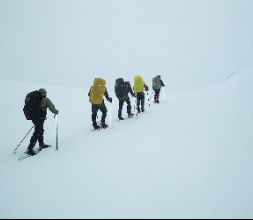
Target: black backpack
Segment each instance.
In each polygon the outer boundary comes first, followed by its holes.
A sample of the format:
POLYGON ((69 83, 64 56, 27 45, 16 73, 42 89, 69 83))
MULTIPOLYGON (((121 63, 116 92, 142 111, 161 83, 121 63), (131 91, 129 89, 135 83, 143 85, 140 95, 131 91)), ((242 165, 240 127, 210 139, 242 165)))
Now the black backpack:
POLYGON ((42 114, 41 107, 41 103, 43 98, 42 94, 38 91, 35 91, 28 93, 25 99, 25 104, 23 109, 26 119, 29 120, 38 119, 42 114))
POLYGON ((115 83, 115 93, 117 97, 117 98, 121 98, 125 96, 126 92, 126 88, 125 84, 124 79, 120 78, 116 80, 115 83))

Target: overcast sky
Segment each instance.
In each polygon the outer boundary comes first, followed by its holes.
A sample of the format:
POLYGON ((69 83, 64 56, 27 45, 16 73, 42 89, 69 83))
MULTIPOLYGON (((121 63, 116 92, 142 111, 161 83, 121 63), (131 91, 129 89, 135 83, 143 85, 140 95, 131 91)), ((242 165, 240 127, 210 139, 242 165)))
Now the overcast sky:
POLYGON ((170 83, 170 88, 199 87, 218 81, 231 72, 250 66, 253 62, 253 1, 249 0, 0 0, 0 78, 4 78, 34 82, 40 80, 46 83, 76 86, 80 87, 89 85, 94 77, 100 76, 106 78, 111 84, 116 77, 132 78, 137 73, 149 79, 154 75, 161 74, 170 83))

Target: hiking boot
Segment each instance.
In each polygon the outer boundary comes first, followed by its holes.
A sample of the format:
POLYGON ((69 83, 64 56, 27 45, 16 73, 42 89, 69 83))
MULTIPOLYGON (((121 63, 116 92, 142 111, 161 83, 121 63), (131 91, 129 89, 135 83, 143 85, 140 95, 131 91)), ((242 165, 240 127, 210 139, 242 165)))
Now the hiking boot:
POLYGON ((31 155, 29 156, 34 156, 36 153, 33 149, 29 148, 28 148, 26 152, 26 154, 31 155))
POLYGON ((95 130, 99 130, 101 127, 95 122, 93 122, 93 126, 95 130))
POLYGON ((40 150, 51 147, 51 145, 43 144, 41 146, 40 144, 39 150, 40 150))
POLYGON ((99 130, 101 127, 97 125, 93 125, 93 126, 95 130, 99 130))
POLYGON ((109 126, 107 124, 103 124, 100 126, 104 129, 108 128, 109 126))
POLYGON ((134 114, 133 113, 129 113, 128 116, 128 118, 130 118, 134 117, 134 114))

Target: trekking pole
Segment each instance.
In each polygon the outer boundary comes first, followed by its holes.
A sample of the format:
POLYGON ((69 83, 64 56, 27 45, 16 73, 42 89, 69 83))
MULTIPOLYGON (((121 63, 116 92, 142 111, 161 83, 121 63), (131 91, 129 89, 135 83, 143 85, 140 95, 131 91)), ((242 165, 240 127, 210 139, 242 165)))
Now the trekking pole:
POLYGON ((60 150, 59 149, 58 135, 58 115, 55 116, 55 120, 56 134, 56 151, 60 150))
POLYGON ((154 98, 155 92, 153 91, 152 91, 150 100, 151 99, 153 99, 153 103, 154 102, 154 98))
POLYGON ((109 117, 109 126, 111 129, 112 125, 112 110, 110 105, 109 109, 109 113, 108 111, 109 117))
POLYGON ((13 153, 14 155, 16 152, 16 151, 19 147, 29 134, 34 127, 34 125, 27 133, 25 136, 14 150, 13 153))
POLYGON ((166 100, 166 94, 164 86, 162 89, 163 91, 163 97, 165 103, 166 100))
MULTIPOLYGON (((136 100, 135 102, 136 98, 134 98, 134 102, 133 106, 134 112, 133 110, 135 117, 136 115, 136 100)), ((133 101, 133 97, 131 97, 131 105, 133 101)))
POLYGON ((151 105, 149 93, 147 90, 147 94, 148 100, 149 108, 151 108, 151 105))
POLYGON ((99 120, 98 114, 97 112, 96 121, 99 126, 101 125, 101 122, 99 120))
POLYGON ((136 94, 135 101, 134 109, 137 119, 138 117, 138 106, 137 101, 138 103, 137 99, 137 95, 136 94))

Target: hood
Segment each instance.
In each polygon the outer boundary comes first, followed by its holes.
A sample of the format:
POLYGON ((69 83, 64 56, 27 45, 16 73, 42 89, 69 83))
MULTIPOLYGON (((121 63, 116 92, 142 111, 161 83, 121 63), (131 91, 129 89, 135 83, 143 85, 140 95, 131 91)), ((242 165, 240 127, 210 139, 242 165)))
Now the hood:
POLYGON ((39 88, 39 92, 43 95, 41 96, 45 97, 47 96, 47 91, 43 88, 42 88, 40 90, 39 88))

